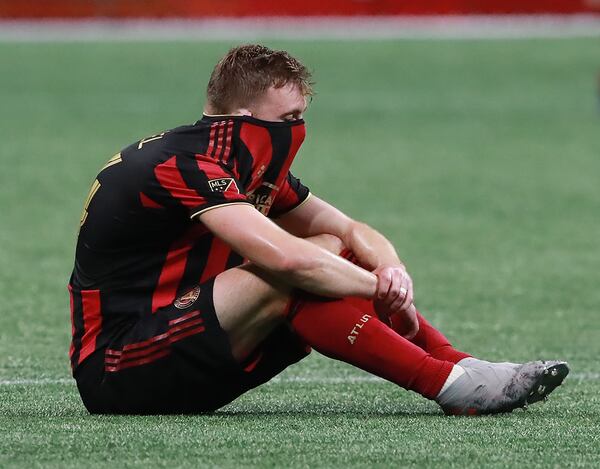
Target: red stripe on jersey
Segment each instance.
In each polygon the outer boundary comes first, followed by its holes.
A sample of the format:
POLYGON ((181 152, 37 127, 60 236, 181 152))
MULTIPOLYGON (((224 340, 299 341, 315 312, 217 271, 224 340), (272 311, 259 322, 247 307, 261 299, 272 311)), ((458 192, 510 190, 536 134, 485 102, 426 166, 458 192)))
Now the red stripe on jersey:
POLYGON ((304 140, 306 134, 306 130, 304 125, 297 125, 291 127, 292 133, 292 140, 289 151, 287 160, 290 166, 293 159, 298 151, 304 140))
POLYGON ((214 149, 215 140, 215 136, 218 125, 217 123, 213 123, 211 126, 210 134, 209 139, 209 144, 205 154, 210 157, 214 149))
POLYGON ((225 147, 223 152, 222 159, 223 163, 227 164, 228 162, 231 151, 231 145, 233 130, 234 123, 233 121, 229 121, 227 125, 226 134, 227 135, 225 143, 225 147))
POLYGON ((214 157, 215 159, 219 158, 220 154, 222 150, 223 138, 224 140, 225 127, 226 121, 225 123, 224 121, 219 123, 218 133, 217 144, 213 155, 209 155, 214 157))
POLYGON ((205 202, 203 198, 199 196, 197 192, 187 186, 176 164, 176 156, 173 156, 165 162, 157 166, 154 171, 156 177, 161 186, 169 192, 174 198, 178 200, 184 205, 189 208, 193 208, 198 206, 205 202))
POLYGON ((153 294, 152 301, 152 313, 154 313, 160 308, 169 304, 175 299, 179 283, 184 274, 185 268, 187 261, 188 254, 193 246, 190 244, 180 245, 179 239, 169 250, 159 278, 157 286, 153 294))
POLYGON ((199 282, 202 283, 225 271, 228 258, 231 253, 231 248, 223 241, 216 237, 213 238, 206 265, 199 282))
POLYGON ((84 334, 81 341, 81 349, 79 357, 78 364, 82 363, 85 358, 95 351, 96 344, 96 340, 101 328, 102 320, 100 304, 100 290, 81 290, 83 315, 84 329, 84 334))
MULTIPOLYGON (((266 128, 261 127, 244 122, 241 126, 240 133, 240 138, 251 154, 253 158, 253 163, 252 174, 256 174, 262 166, 267 169, 272 159, 272 147, 270 134, 266 128)), ((249 187, 247 187, 247 192, 253 191, 262 179, 258 177, 250 183, 249 187)))
MULTIPOLYGON (((72 289, 71 285, 68 285, 68 288, 70 300, 70 315, 72 330, 72 337, 76 336, 75 335, 76 327, 75 329, 74 316, 74 301, 72 289)), ((71 343, 69 353, 69 357, 72 358, 74 351, 74 344, 72 340, 71 343)))
POLYGON ((279 208, 283 212, 287 211, 288 207, 292 207, 297 204, 298 204, 299 200, 298 194, 292 189, 287 179, 284 179, 280 190, 273 205, 271 210, 274 211, 279 208))
POLYGON ((188 232, 174 242, 170 247, 157 284, 152 297, 152 312, 154 313, 160 308, 169 304, 175 300, 180 281, 184 274, 185 269, 189 252, 193 247, 198 238, 207 231, 204 225, 198 224, 192 227, 188 232))
POLYGON ((140 192, 139 195, 140 201, 143 207, 148 208, 156 208, 160 209, 164 207, 148 197, 144 193, 140 192))

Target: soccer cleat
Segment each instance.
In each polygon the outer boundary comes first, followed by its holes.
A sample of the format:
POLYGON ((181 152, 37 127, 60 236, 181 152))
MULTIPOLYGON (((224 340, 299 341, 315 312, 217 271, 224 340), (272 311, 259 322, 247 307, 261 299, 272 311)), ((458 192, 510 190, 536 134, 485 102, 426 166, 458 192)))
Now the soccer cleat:
POLYGON ((561 384, 569 372, 568 363, 559 361, 536 361, 523 364, 503 363, 492 363, 474 359, 467 359, 460 361, 460 366, 466 371, 442 392, 438 396, 436 400, 447 415, 479 415, 511 412, 517 408, 526 408, 528 404, 532 404, 541 400, 546 400, 548 395, 561 384))

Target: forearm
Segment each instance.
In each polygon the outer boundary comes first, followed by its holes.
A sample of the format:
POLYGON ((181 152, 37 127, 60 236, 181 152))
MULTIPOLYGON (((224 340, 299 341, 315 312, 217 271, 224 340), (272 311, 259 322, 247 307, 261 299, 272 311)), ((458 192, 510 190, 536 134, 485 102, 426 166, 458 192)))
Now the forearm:
POLYGON ((333 206, 313 195, 305 205, 281 218, 277 221, 280 226, 290 233, 303 238, 323 234, 330 234, 339 237, 366 268, 372 270, 382 265, 401 265, 393 246, 385 237, 366 224, 355 221, 333 206))
POLYGON ((288 284, 315 294, 332 297, 341 298, 349 296, 356 296, 372 299, 376 291, 377 283, 377 277, 373 274, 324 249, 319 246, 299 238, 292 255, 285 267, 275 272, 281 280, 288 284))
MULTIPOLYGON (((334 207, 320 199, 313 197, 308 202, 279 219, 278 224, 286 231, 300 237, 313 236, 323 234, 332 234, 341 240, 346 248, 350 249, 360 265, 376 277, 375 296, 370 290, 368 295, 357 295, 372 298, 376 297, 376 308, 384 315, 399 311, 410 312, 410 306, 415 298, 411 279, 399 258, 393 245, 381 234, 367 225, 353 220, 334 207)), ((308 282, 307 289, 320 287, 311 283, 318 276, 313 273, 305 278, 295 278, 294 281, 308 282)))
POLYGON ((394 247, 384 236, 369 226, 363 223, 352 221, 344 232, 339 235, 346 247, 350 249, 363 265, 369 270, 373 270, 382 265, 402 265, 394 247))

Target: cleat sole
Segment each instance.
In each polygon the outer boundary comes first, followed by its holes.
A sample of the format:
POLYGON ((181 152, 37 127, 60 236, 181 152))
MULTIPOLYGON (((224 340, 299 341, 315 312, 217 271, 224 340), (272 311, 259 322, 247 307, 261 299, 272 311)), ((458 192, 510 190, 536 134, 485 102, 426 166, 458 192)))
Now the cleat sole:
POLYGON ((549 394, 555 389, 562 384, 569 372, 569 368, 567 362, 555 362, 549 366, 534 384, 526 400, 525 404, 532 404, 542 400, 546 401, 549 394))

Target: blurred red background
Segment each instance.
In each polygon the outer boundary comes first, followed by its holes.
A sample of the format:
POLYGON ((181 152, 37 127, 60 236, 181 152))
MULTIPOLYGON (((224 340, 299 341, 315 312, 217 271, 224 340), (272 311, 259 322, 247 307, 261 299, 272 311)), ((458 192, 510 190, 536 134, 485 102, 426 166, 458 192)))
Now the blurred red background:
POLYGON ((52 0, 0 0, 0 18, 30 19, 39 18, 148 18, 169 17, 202 18, 264 16, 317 16, 390 15, 428 15, 443 14, 447 15, 482 14, 555 14, 600 13, 600 0, 431 0, 427 1, 411 0, 306 0, 300 1, 248 0, 52 0))

